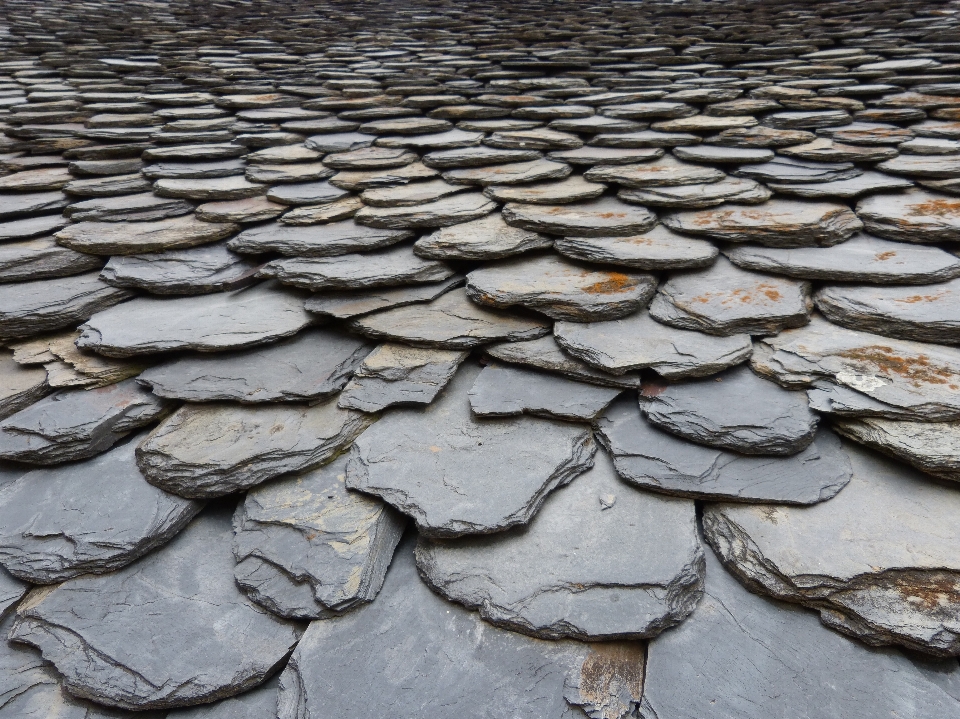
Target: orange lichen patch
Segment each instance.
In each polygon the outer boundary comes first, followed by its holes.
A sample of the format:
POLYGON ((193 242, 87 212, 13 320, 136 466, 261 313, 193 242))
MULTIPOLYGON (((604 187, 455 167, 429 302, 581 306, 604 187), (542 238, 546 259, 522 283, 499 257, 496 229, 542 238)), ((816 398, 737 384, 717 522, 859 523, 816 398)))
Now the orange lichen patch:
POLYGON ((956 606, 960 600, 960 579, 948 573, 931 571, 932 572, 905 572, 896 577, 891 586, 906 602, 918 610, 930 612, 938 610, 948 610, 956 606))
POLYGON ((772 302, 779 302, 783 297, 778 287, 770 283, 760 283, 751 288, 737 288, 725 293, 713 292, 708 292, 692 298, 690 302, 695 303, 706 304, 712 301, 719 300, 720 304, 726 306, 733 304, 751 304, 757 301, 762 302, 764 298, 772 302))
POLYGON ((735 215, 735 212, 731 210, 719 211, 704 213, 698 213, 698 215, 694 220, 693 224, 699 227, 709 227, 715 225, 721 225, 735 215))
POLYGON ((921 217, 926 216, 939 217, 960 216, 960 200, 942 199, 935 199, 911 205, 908 206, 907 214, 911 216, 917 216, 921 217))
POLYGON ((609 273, 608 278, 584 287, 583 286, 582 291, 589 294, 615 294, 627 291, 637 286, 638 283, 636 279, 621 273, 609 273))
POLYGON ((607 719, 616 719, 625 714, 629 707, 621 706, 623 693, 638 699, 642 696, 645 672, 646 652, 645 644, 638 642, 604 642, 590 645, 590 653, 584 661, 580 669, 579 692, 582 698, 594 705, 600 712, 595 715, 607 719))
POLYGON ((875 255, 875 259, 879 261, 885 261, 891 259, 897 255, 897 251, 887 251, 885 252, 879 253, 875 255))
POLYGON ((927 295, 913 295, 909 297, 899 298, 895 300, 897 302, 911 304, 925 302, 933 302, 950 293, 946 291, 943 291, 939 293, 927 295))
POLYGON ((636 245, 650 245, 654 244, 650 238, 641 236, 634 236, 636 237, 622 238, 621 237, 620 241, 624 241, 636 245))
POLYGON ((605 219, 622 218, 626 217, 626 213, 610 212, 601 213, 596 215, 598 218, 605 219))
POLYGON ((951 382, 959 378, 957 373, 952 369, 935 365, 926 354, 921 354, 911 357, 899 356, 892 347, 876 345, 838 352, 838 356, 858 362, 872 364, 880 374, 899 376, 911 382, 917 388, 924 384, 947 385, 952 389, 960 388, 951 382))

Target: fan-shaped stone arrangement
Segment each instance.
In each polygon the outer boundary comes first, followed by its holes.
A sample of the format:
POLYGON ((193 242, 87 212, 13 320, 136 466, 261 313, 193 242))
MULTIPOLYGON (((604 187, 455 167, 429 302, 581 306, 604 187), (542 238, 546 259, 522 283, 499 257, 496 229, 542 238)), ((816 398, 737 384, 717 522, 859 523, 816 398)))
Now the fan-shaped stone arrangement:
POLYGON ((657 719, 960 718, 960 5, 954 2, 581 1, 344 3, 279 1, 0 3, 0 719, 300 719, 392 717, 657 719))

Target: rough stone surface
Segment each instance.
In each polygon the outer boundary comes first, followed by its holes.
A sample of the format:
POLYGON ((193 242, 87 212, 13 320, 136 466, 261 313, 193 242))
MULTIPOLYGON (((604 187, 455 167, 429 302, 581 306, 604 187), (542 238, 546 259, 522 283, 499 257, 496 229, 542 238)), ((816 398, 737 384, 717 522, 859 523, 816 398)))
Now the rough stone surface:
POLYGON ((671 186, 650 186, 639 189, 625 189, 618 192, 618 197, 625 202, 666 208, 693 209, 712 207, 728 202, 742 204, 760 204, 770 199, 773 193, 765 186, 753 180, 734 177, 726 177, 718 181, 705 184, 691 184, 671 186))
POLYGON ((957 443, 960 438, 960 422, 917 422, 890 420, 878 417, 839 418, 832 422, 837 431, 846 437, 903 461, 930 475, 952 481, 960 481, 960 458, 956 451, 957 443))
POLYGON ((386 343, 380 345, 364 359, 340 395, 338 402, 340 407, 368 412, 378 412, 392 405, 419 405, 430 404, 449 381, 467 356, 467 351, 415 348, 400 344, 386 343))
POLYGON ((650 314, 654 319, 679 328, 697 330, 713 334, 726 335, 744 333, 762 335, 775 334, 785 328, 802 326, 809 321, 810 287, 808 283, 741 269, 724 258, 719 259, 708 269, 673 274, 659 289, 650 306, 650 314))
POLYGON ((0 283, 17 282, 62 277, 84 273, 102 267, 104 260, 95 256, 85 254, 60 246, 51 236, 23 241, 0 244, 0 283))
POLYGON ((305 307, 309 312, 341 319, 347 319, 385 309, 432 301, 451 289, 462 285, 466 281, 463 276, 455 275, 443 281, 425 284, 341 292, 326 292, 314 295, 305 303, 305 307))
POLYGON ((382 248, 412 237, 412 232, 401 230, 384 230, 361 226, 349 220, 320 225, 292 226, 286 224, 272 223, 248 229, 228 241, 228 247, 237 252, 253 254, 276 253, 284 255, 302 257, 327 257, 382 248))
POLYGON ((324 329, 311 329, 286 340, 265 346, 232 353, 202 354, 182 356, 148 369, 138 376, 138 381, 159 396, 193 402, 230 401, 253 403, 288 401, 310 401, 329 397, 339 392, 366 355, 371 351, 373 346, 359 338, 324 329))
MULTIPOLYGON (((559 253, 572 259, 604 264, 610 264, 646 270, 681 269, 704 267, 712 264, 718 253, 717 248, 708 241, 687 237, 674 232, 661 225, 657 225, 651 230, 642 234, 616 237, 565 237, 557 239, 554 246, 559 253)), ((958 273, 960 273, 960 262, 958 262, 958 273)))
POLYGON ((787 504, 811 504, 831 499, 849 482, 852 472, 850 462, 836 435, 821 427, 812 443, 800 452, 786 457, 746 455, 693 443, 661 430, 643 418, 635 398, 625 395, 614 402, 597 423, 598 439, 613 457, 617 473, 627 482, 659 493, 699 499, 745 502, 771 502, 787 504))
POLYGON ((54 234, 60 245, 82 252, 93 254, 127 255, 193 247, 225 239, 240 230, 240 226, 232 223, 214 223, 201 221, 191 216, 183 216, 149 222, 126 223, 118 222, 82 222, 69 226, 54 234))
POLYGON ((408 207, 365 207, 355 214, 355 221, 359 224, 380 228, 401 229, 419 229, 444 227, 481 218, 497 209, 497 205, 482 194, 466 192, 435 201, 408 207))
POLYGON ((858 203, 856 210, 867 231, 878 236, 902 242, 924 243, 953 242, 960 240, 960 199, 919 189, 914 189, 897 195, 879 195, 866 198, 858 203))
POLYGON ((669 155, 654 161, 632 165, 616 166, 598 165, 587 171, 583 176, 588 180, 596 182, 609 182, 632 188, 658 187, 710 183, 724 179, 725 175, 721 170, 683 162, 669 155))
POLYGON ((313 406, 274 404, 247 406, 229 403, 186 404, 162 423, 137 447, 137 463, 147 480, 156 486, 184 497, 208 498, 221 496, 245 489, 288 472, 300 471, 324 463, 344 450, 376 418, 362 413, 338 408, 335 398, 313 406))
POLYGON ((468 393, 480 371, 477 366, 463 365, 438 399, 425 408, 395 410, 362 434, 354 444, 347 470, 347 487, 378 496, 415 520, 421 535, 445 537, 496 532, 529 522, 550 492, 569 482, 591 466, 596 447, 588 426, 531 417, 480 419, 472 417, 468 393), (507 471, 516 479, 505 486, 499 479, 507 471))
POLYGON ((637 369, 652 369, 662 376, 669 379, 708 376, 745 361, 753 351, 750 337, 743 333, 721 337, 673 327, 655 321, 644 310, 619 320, 586 323, 560 321, 554 325, 554 335, 560 346, 568 353, 590 365, 618 375, 637 369))
POLYGON ((854 473, 849 485, 831 501, 810 507, 760 507, 721 505, 708 506, 704 515, 705 535, 726 566, 754 591, 817 608, 825 625, 874 645, 894 644, 936 656, 956 656, 960 651, 955 607, 958 601, 956 549, 960 540, 952 518, 960 500, 953 488, 937 485, 905 466, 893 464, 854 446, 847 446, 854 473))
POLYGON ((111 706, 140 710, 190 705, 232 696, 261 683, 276 669, 300 638, 298 626, 281 620, 250 602, 234 584, 229 513, 221 511, 203 513, 167 546, 132 565, 104 575, 82 575, 47 591, 34 592, 20 608, 10 637, 39 648, 47 660, 53 663, 70 693, 111 706))
POLYGON ((655 292, 656 280, 651 274, 629 274, 593 269, 552 254, 503 261, 470 272, 467 276, 467 296, 479 304, 502 308, 518 305, 539 311, 554 319, 562 320, 585 321, 620 318, 646 306, 655 292))
POLYGON ((168 414, 173 408, 169 401, 154 396, 142 388, 132 378, 119 383, 91 390, 64 390, 48 396, 10 416, 0 423, 0 458, 32 464, 45 465, 86 458, 104 452, 130 432, 168 414))
POLYGON ((303 298, 292 292, 283 290, 271 283, 262 283, 253 287, 225 293, 215 293, 206 296, 163 299, 157 298, 139 298, 118 307, 98 313, 82 326, 77 345, 111 357, 124 357, 176 350, 222 351, 249 347, 277 340, 294 334, 312 322, 310 315, 303 309, 303 298))
POLYGON ((544 370, 596 385, 609 387, 634 388, 640 385, 639 373, 626 371, 617 375, 599 370, 576 358, 562 349, 553 335, 547 335, 539 339, 500 343, 488 346, 484 350, 487 355, 501 361, 544 370))
POLYGON ((648 494, 629 488, 617 478, 610 458, 600 455, 595 466, 549 498, 529 526, 496 535, 442 540, 421 539, 416 550, 417 565, 424 580, 444 597, 479 610, 481 617, 494 624, 542 638, 629 639, 654 636, 685 619, 700 600, 704 578, 704 555, 697 535, 694 502, 648 494))
POLYGON ((170 540, 201 510, 202 503, 171 495, 148 484, 137 469, 134 452, 139 437, 134 438, 96 458, 67 466, 30 471, 0 490, 0 563, 13 575, 27 582, 43 584, 56 583, 84 573, 105 573, 126 565, 170 540))
POLYGON ((395 548, 403 532, 406 519, 378 500, 347 490, 345 486, 346 454, 318 469, 289 477, 252 489, 238 506, 234 518, 234 553, 237 563, 234 573, 238 584, 253 601, 281 616, 296 619, 328 618, 373 600, 380 589, 395 548))
POLYGON ((650 230, 656 223, 656 216, 646 208, 628 205, 610 197, 605 197, 589 202, 555 206, 512 203, 503 208, 502 215, 507 224, 536 232, 572 236, 599 237, 632 235, 650 230))
POLYGON ((16 361, 11 353, 4 351, 0 353, 0 420, 7 417, 39 400, 49 392, 46 372, 42 368, 24 367, 16 361))
POLYGON ((553 243, 552 239, 536 232, 508 225, 499 213, 494 213, 480 219, 443 228, 420 238, 414 245, 414 252, 421 257, 444 260, 484 260, 499 259, 533 250, 549 248, 553 243))

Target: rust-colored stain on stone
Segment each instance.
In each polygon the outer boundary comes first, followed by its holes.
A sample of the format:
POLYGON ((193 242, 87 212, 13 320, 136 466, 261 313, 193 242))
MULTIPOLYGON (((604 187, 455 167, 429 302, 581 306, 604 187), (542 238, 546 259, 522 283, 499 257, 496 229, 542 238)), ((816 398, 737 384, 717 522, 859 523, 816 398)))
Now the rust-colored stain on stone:
POLYGON ((646 654, 645 644, 637 642, 611 642, 590 644, 591 651, 581 666, 579 691, 581 696, 599 709, 598 713, 594 715, 603 719, 618 719, 630 708, 620 706, 620 697, 625 694, 638 698, 642 696, 645 672, 646 654))
POLYGON ((633 278, 625 274, 619 273, 609 273, 608 278, 586 286, 582 288, 583 292, 590 294, 615 294, 627 291, 637 286, 638 282, 633 278))
POLYGON ((916 388, 924 384, 947 385, 951 389, 960 389, 953 381, 957 379, 956 373, 949 368, 936 366, 926 354, 919 354, 912 357, 899 356, 891 346, 876 345, 839 352, 838 356, 857 361, 874 365, 880 373, 899 376, 912 382, 916 388))
POLYGON ((960 200, 940 199, 936 199, 910 205, 907 214, 911 216, 920 217, 928 216, 944 218, 960 215, 960 200))

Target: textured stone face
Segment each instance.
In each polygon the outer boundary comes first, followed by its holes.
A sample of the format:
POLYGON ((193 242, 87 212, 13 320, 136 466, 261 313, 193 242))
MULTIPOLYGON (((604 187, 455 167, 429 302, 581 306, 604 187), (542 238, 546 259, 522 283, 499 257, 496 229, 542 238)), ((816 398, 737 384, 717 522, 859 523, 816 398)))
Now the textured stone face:
POLYGON ((554 246, 559 253, 572 259, 605 264, 609 264, 646 270, 681 269, 709 266, 714 260, 718 252, 715 246, 708 242, 682 236, 659 225, 646 233, 623 237, 559 237, 554 246))
MULTIPOLYGON (((858 217, 862 220, 867 231, 878 236, 903 242, 923 243, 950 242, 960 240, 960 199, 919 189, 914 189, 898 195, 870 197, 860 201, 856 208, 858 217)), ((931 158, 919 157, 920 162, 929 163, 931 158)))
POLYGON ((0 562, 9 572, 26 581, 43 584, 54 583, 88 572, 105 573, 126 565, 169 540, 181 530, 202 507, 202 503, 171 495, 148 484, 140 474, 135 461, 134 450, 141 437, 134 438, 98 457, 76 464, 28 472, 0 491, 0 562))
POLYGON ((250 487, 285 473, 303 470, 323 463, 344 450, 376 418, 354 411, 339 409, 333 399, 314 406, 271 404, 248 406, 226 403, 190 404, 184 406, 153 431, 137 448, 137 463, 147 480, 156 486, 184 497, 205 498, 221 496, 250 487))
POLYGON ((130 255, 174 249, 181 249, 206 244, 227 238, 240 230, 237 224, 204 222, 188 216, 183 216, 149 222, 126 223, 110 222, 80 222, 63 229, 54 235, 61 245, 78 251, 95 254, 130 255))
POLYGON ((103 261, 97 257, 80 253, 58 245, 53 238, 45 237, 25 241, 0 244, 0 282, 10 282, 54 278, 79 274, 100 268, 103 261))
POLYGON ((554 335, 547 335, 538 339, 494 344, 485 348, 486 355, 510 363, 549 371, 581 381, 602 386, 631 388, 640 386, 639 373, 626 371, 618 375, 596 369, 561 349, 554 335))
POLYGON ((252 600, 280 616, 297 619, 329 618, 373 599, 381 587, 394 550, 401 537, 406 519, 375 498, 348 491, 345 486, 346 454, 328 465, 255 488, 237 508, 234 518, 234 554, 237 560, 235 574, 238 584, 252 600))
POLYGON ((621 190, 617 197, 626 202, 665 208, 684 209, 696 209, 716 206, 727 202, 752 205, 763 203, 772 196, 772 192, 763 185, 753 180, 728 176, 713 182, 677 185, 648 186, 621 190))
POLYGON ((959 540, 950 517, 958 500, 952 488, 935 484, 902 465, 892 465, 851 445, 847 448, 854 470, 850 484, 834 500, 808 508, 780 507, 770 508, 724 505, 708 506, 704 516, 705 535, 727 566, 755 591, 818 608, 825 625, 875 645, 896 644, 936 656, 956 656, 960 651, 956 619, 957 591, 956 547, 959 540), (853 525, 848 518, 858 517, 853 525))
POLYGON ((245 230, 229 241, 228 246, 236 252, 253 254, 278 253, 284 255, 304 257, 327 257, 382 248, 411 237, 412 233, 405 230, 380 230, 359 225, 349 220, 320 225, 292 226, 287 224, 273 223, 258 226, 245 230))
POLYGON ((49 391, 47 383, 47 373, 42 368, 24 367, 14 361, 13 356, 7 352, 3 352, 0 356, 0 420, 9 416, 41 399, 49 391))
POLYGON ((451 536, 495 532, 528 522, 552 490, 567 483, 591 466, 596 448, 588 426, 530 417, 495 419, 473 418, 467 393, 479 374, 476 366, 463 366, 440 397, 424 409, 399 409, 387 415, 356 440, 347 469, 347 487, 376 495, 416 521, 419 531, 428 536, 451 536), (500 483, 505 473, 515 478, 508 486, 500 483))
POLYGON ((444 227, 481 218, 491 213, 497 208, 496 204, 480 193, 465 192, 432 202, 406 207, 366 207, 355 214, 355 221, 359 224, 382 228, 401 229, 419 229, 444 227))
POLYGON ((824 429, 820 429, 809 446, 797 453, 786 457, 746 455, 698 444, 661 430, 643 418, 633 397, 625 396, 613 403, 596 424, 599 440, 613 456, 617 473, 626 481, 645 489, 676 496, 713 500, 797 504, 811 504, 830 499, 846 485, 851 475, 850 463, 836 436, 824 429))
POLYGON ((960 481, 960 458, 956 452, 957 442, 960 437, 960 422, 917 422, 890 420, 877 417, 837 419, 833 426, 844 436, 905 462, 930 475, 952 481, 960 481))
POLYGON ((541 205, 514 203, 507 204, 502 211, 503 218, 510 225, 532 231, 559 235, 597 237, 634 235, 652 229, 656 222, 656 216, 645 208, 625 204, 613 198, 605 197, 590 202, 561 205, 541 205))
POLYGON ((445 260, 483 260, 498 259, 532 250, 549 248, 553 243, 551 239, 539 233, 507 225, 499 213, 494 213, 480 219, 443 228, 429 235, 421 237, 414 245, 414 252, 421 257, 445 260))
POLYGON ((297 625, 283 621, 250 602, 234 584, 229 514, 221 510, 199 516, 170 544, 137 563, 102 576, 84 575, 47 590, 36 590, 20 608, 10 636, 40 649, 46 659, 53 663, 70 693, 111 706, 139 710, 190 705, 235 695, 262 682, 286 656, 301 635, 297 625))
POLYGON ((347 319, 391 308, 433 301, 451 289, 462 285, 465 280, 463 276, 454 275, 443 281, 397 287, 377 288, 353 291, 327 292, 314 295, 306 301, 304 307, 309 312, 341 319, 347 319))
POLYGON ((529 527, 490 536, 440 540, 420 539, 416 553, 419 570, 429 585, 446 598, 479 610, 481 617, 494 624, 542 638, 574 637, 582 640, 651 637, 685 619, 700 599, 703 581, 703 555, 695 526, 693 502, 647 494, 627 487, 616 476, 609 458, 601 455, 593 468, 551 496, 529 527))
POLYGON ((263 347, 238 352, 185 356, 151 368, 141 374, 137 380, 159 396, 194 402, 228 400, 249 403, 316 400, 330 397, 343 388, 352 373, 374 346, 359 338, 323 329, 304 331, 293 338, 263 347))
POLYGON ((470 272, 467 276, 467 297, 479 304, 502 308, 518 305, 539 311, 554 319, 580 321, 611 319, 622 317, 646 306, 656 289, 656 277, 646 274, 599 271, 587 266, 574 263, 555 255, 538 255, 531 257, 504 261, 470 272))

